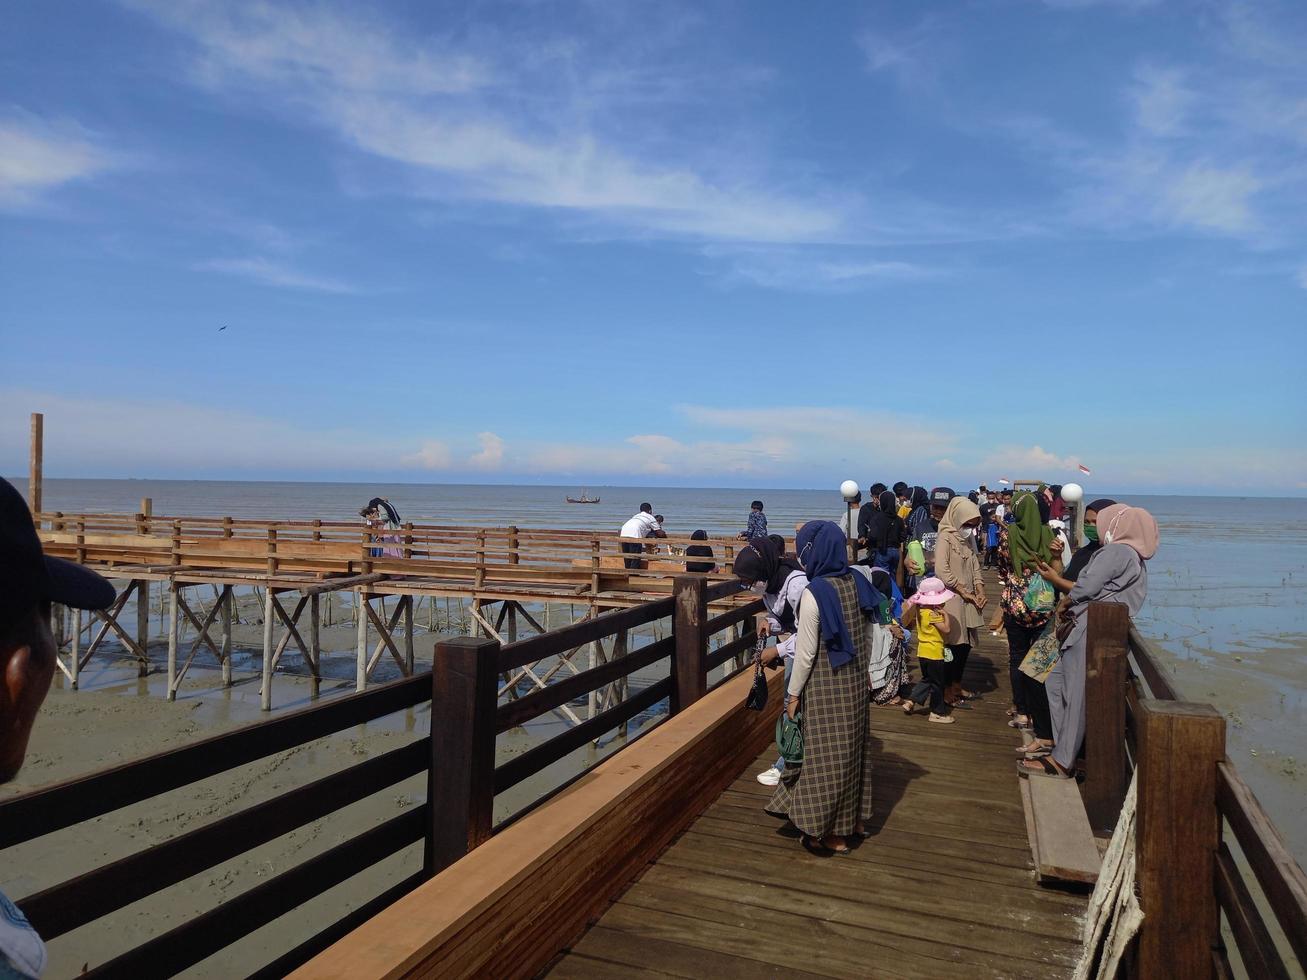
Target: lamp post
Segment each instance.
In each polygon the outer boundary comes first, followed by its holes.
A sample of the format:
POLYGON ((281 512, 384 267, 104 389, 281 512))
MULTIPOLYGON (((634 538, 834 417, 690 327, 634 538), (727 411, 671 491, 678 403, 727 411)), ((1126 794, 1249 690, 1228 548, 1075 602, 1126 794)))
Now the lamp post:
POLYGON ((1063 501, 1071 507, 1073 514, 1071 523, 1072 529, 1070 540, 1072 551, 1078 550, 1081 544, 1083 529, 1083 489, 1079 484, 1072 483, 1063 485, 1060 495, 1063 501))
POLYGON ((856 561, 856 549, 854 529, 852 518, 852 505, 859 492, 859 486, 857 482, 852 480, 845 480, 840 487, 840 491, 846 503, 846 542, 848 549, 850 562, 856 561))

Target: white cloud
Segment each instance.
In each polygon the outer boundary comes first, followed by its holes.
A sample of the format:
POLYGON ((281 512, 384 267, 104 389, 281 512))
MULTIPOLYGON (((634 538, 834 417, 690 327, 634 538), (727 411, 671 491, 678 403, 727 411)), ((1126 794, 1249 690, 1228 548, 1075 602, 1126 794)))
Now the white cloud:
POLYGON ((1149 133, 1159 136, 1175 136, 1183 131, 1194 101, 1194 94, 1186 83, 1184 72, 1178 69, 1144 65, 1136 69, 1134 86, 1132 91, 1135 119, 1139 127, 1149 133))
POLYGON ((345 19, 314 7, 310 13, 278 5, 202 5, 142 0, 142 8, 194 40, 202 51, 198 81, 215 89, 254 93, 288 113, 316 122, 366 153, 411 167, 413 180, 407 188, 390 181, 385 189, 561 210, 652 233, 753 241, 801 241, 833 235, 842 225, 849 202, 792 196, 749 177, 743 161, 728 161, 711 172, 693 163, 643 158, 603 138, 581 113, 522 89, 520 66, 506 63, 507 51, 494 60, 469 56, 441 38, 405 39, 360 17, 345 19))
POLYGON ((503 464, 505 452, 505 441, 499 436, 492 432, 482 432, 477 435, 481 448, 467 461, 470 467, 483 470, 495 470, 500 468, 503 464))
POLYGON ((737 248, 726 246, 712 246, 704 249, 704 255, 725 261, 729 270, 727 278, 774 289, 830 293, 849 292, 891 283, 916 282, 938 278, 944 274, 942 270, 896 259, 865 257, 862 249, 847 247, 838 252, 814 246, 801 248, 737 248))
POLYGON ((442 441, 429 440, 424 442, 416 452, 401 457, 403 463, 423 469, 434 470, 440 470, 449 469, 453 462, 453 455, 448 445, 442 441))
POLYGON ((1044 479, 1055 478, 1065 473, 1076 472, 1078 461, 1075 457, 1058 455, 1039 446, 1024 447, 1007 445, 997 448, 985 456, 979 464, 981 470, 986 473, 994 473, 1009 479, 1044 479))
POLYGON ((109 170, 115 163, 115 158, 79 128, 71 124, 50 122, 29 114, 14 114, 0 120, 0 207, 23 207, 35 203, 44 194, 64 184, 91 177, 109 170))
POLYGON ((270 286, 339 294, 355 293, 357 289, 350 284, 334 279, 316 276, 299 271, 285 264, 262 257, 216 259, 198 263, 193 267, 198 271, 211 271, 244 278, 270 286))
POLYGON ((1237 235, 1257 230, 1261 223, 1253 209, 1253 200, 1265 186, 1266 181, 1246 167, 1226 168, 1196 162, 1182 170, 1168 174, 1158 206, 1161 214, 1178 224, 1237 235))

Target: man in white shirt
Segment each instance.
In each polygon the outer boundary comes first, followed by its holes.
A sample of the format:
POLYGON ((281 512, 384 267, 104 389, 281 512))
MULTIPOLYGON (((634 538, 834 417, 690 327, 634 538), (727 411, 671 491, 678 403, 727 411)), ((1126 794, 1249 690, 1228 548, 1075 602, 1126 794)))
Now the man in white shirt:
MULTIPOLYGON (((656 536, 662 528, 654 515, 652 505, 646 502, 640 505, 639 511, 623 524, 619 534, 623 538, 644 538, 656 536)), ((620 549, 625 553, 639 555, 645 550, 643 544, 633 542, 623 541, 620 549)), ((641 569, 640 558, 626 558, 625 567, 629 569, 641 569)))

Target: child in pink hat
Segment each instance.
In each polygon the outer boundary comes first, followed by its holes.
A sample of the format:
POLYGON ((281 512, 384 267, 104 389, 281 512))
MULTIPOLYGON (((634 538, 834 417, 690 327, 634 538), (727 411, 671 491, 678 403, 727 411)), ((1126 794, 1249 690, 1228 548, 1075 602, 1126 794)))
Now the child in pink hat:
MULTIPOLYGON (((918 691, 914 691, 915 700, 921 703, 928 701, 930 708, 929 721, 942 724, 956 723, 945 700, 945 692, 949 683, 949 672, 944 638, 955 631, 955 623, 943 607, 955 595, 939 578, 931 576, 921 581, 916 592, 903 603, 902 625, 912 630, 917 642, 917 656, 923 679, 918 691)), ((913 714, 914 700, 909 700, 904 707, 905 714, 913 714)))

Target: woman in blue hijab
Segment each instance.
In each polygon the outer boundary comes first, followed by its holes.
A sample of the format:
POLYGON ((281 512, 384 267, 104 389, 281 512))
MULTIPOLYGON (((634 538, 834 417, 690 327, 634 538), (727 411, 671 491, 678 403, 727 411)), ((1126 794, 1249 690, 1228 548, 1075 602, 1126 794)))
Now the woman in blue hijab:
POLYGON ((796 537, 796 555, 810 581, 799 605, 794 662, 784 709, 799 722, 803 735, 803 763, 786 769, 765 810, 788 818, 801 832, 803 846, 815 855, 848 854, 848 836, 864 836, 872 810, 872 751, 868 721, 870 628, 884 598, 863 575, 854 575, 848 564, 845 535, 834 522, 818 521, 805 524, 796 537))

